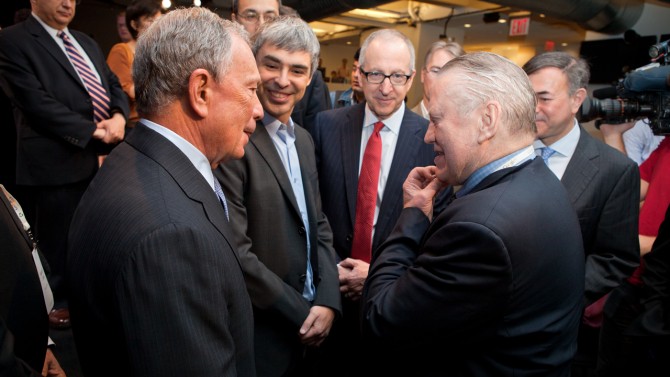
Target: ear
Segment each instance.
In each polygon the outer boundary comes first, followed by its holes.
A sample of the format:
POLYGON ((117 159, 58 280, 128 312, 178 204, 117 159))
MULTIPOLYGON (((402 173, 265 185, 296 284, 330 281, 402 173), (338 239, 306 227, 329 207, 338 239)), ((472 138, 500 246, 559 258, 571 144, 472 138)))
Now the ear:
POLYGON ((233 22, 237 22, 238 20, 237 21, 237 17, 236 13, 231 13, 231 19, 233 22))
POLYGON ((423 85, 425 78, 426 73, 427 75, 427 71, 425 67, 421 69, 421 75, 420 80, 421 78, 421 82, 423 85))
POLYGON ((478 143, 481 144, 490 139, 496 135, 499 124, 501 112, 501 105, 496 101, 489 101, 482 106, 480 114, 480 121, 478 143))
POLYGON ((188 83, 188 102, 194 113, 203 118, 208 115, 209 108, 209 104, 212 98, 211 87, 214 83, 214 79, 206 69, 196 69, 190 75, 188 83))
POLYGON ((138 29, 137 25, 137 21, 135 20, 131 20, 130 22, 130 26, 131 26, 133 30, 137 31, 138 29))
POLYGON ((587 95, 586 89, 584 88, 580 88, 572 95, 572 99, 571 110, 574 115, 578 112, 580 107, 584 101, 587 95))
POLYGON ((414 78, 416 74, 416 72, 414 69, 411 73, 411 75, 406 84, 409 87, 411 87, 414 78))

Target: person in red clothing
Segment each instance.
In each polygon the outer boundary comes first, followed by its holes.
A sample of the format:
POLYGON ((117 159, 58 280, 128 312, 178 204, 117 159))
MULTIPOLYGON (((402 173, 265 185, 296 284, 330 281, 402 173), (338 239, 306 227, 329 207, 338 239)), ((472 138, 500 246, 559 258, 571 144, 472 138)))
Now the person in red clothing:
MULTIPOLYGON (((661 307, 670 308, 668 297, 657 298, 654 292, 660 291, 645 285, 647 279, 647 261, 658 261, 662 248, 655 243, 670 204, 670 141, 666 137, 652 154, 640 166, 641 188, 641 206, 639 218, 639 231, 641 264, 627 281, 611 293, 605 305, 597 372, 597 376, 619 376, 642 375, 649 376, 648 372, 640 374, 641 370, 658 371, 667 376, 668 369, 659 368, 661 361, 657 356, 668 350, 670 331, 670 317, 648 315, 650 303, 661 301, 661 307), (651 337, 648 328, 656 329, 651 337), (665 351, 659 352, 664 343, 665 351), (644 324, 634 326, 635 322, 644 324), (665 329, 659 333, 658 329, 665 329)), ((666 292, 669 281, 666 273, 663 284, 666 292)), ((661 259, 660 265, 668 264, 661 259)), ((666 244, 659 241, 660 246, 666 244)))

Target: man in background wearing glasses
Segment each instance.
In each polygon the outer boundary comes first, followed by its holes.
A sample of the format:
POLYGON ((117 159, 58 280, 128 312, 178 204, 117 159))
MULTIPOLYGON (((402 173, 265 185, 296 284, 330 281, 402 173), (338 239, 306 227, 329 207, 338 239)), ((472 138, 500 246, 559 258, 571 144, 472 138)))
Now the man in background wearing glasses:
MULTIPOLYGON (((282 6, 281 0, 232 0, 231 19, 241 24, 247 31, 253 39, 253 35, 260 26, 266 22, 280 15, 294 15, 298 12, 290 12, 291 8, 282 6)), ((331 103, 329 90, 319 70, 314 70, 311 81, 306 90, 304 97, 295 106, 291 115, 291 119, 298 124, 308 129, 313 125, 317 113, 331 108, 331 103)))
POLYGON ((402 184, 413 167, 433 165, 435 156, 432 147, 423 141, 429 122, 406 108, 404 100, 415 76, 415 54, 413 45, 406 36, 392 29, 384 29, 372 33, 362 45, 360 56, 360 81, 365 98, 365 103, 318 113, 314 127, 310 131, 315 141, 323 210, 330 222, 339 264, 340 290, 343 295, 343 319, 335 322, 329 338, 323 344, 323 365, 328 366, 321 372, 323 376, 339 375, 356 376, 365 374, 365 369, 351 370, 351 365, 365 365, 367 352, 361 348, 359 325, 359 304, 363 285, 367 277, 370 260, 375 250, 391 231, 402 209, 402 184), (369 163, 376 160, 376 169, 369 169, 369 163))

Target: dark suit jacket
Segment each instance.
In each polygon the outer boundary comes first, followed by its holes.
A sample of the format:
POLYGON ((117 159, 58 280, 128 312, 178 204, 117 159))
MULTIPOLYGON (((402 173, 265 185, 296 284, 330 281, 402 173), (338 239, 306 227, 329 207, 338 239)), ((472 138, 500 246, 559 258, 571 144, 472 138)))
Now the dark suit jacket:
POLYGON ((0 189, 0 376, 27 376, 36 371, 41 372, 45 357, 48 337, 48 320, 43 293, 33 258, 31 254, 33 245, 9 201, 0 189))
MULTIPOLYGON (((364 117, 365 103, 352 106, 319 113, 315 125, 311 131, 316 148, 317 164, 324 212, 328 218, 333 232, 335 249, 341 259, 349 258, 352 244, 357 193, 361 139, 364 117)), ((390 233, 402 209, 402 185, 413 167, 434 165, 434 156, 433 146, 425 143, 424 138, 429 122, 406 108, 394 155, 388 180, 386 184, 372 243, 374 251, 390 233)))
POLYGON ((299 359, 305 350, 298 339, 298 330, 306 318, 312 305, 326 306, 334 309, 337 315, 340 310, 339 284, 332 244, 332 234, 327 220, 322 212, 312 140, 306 130, 296 126, 296 147, 299 157, 309 221, 310 234, 306 233, 295 196, 287 174, 271 138, 263 123, 258 121, 256 129, 245 149, 245 156, 240 160, 230 161, 215 171, 221 183, 229 203, 231 221, 238 234, 237 249, 255 311, 255 346, 259 376, 279 376, 286 372, 292 360, 299 359), (311 250, 310 254, 316 290, 314 302, 310 303, 302 296, 307 265, 306 237, 310 237, 311 250))
POLYGON ((70 229, 68 266, 71 291, 70 310, 75 340, 83 372, 93 376, 255 376, 253 349, 253 313, 239 261, 233 247, 233 237, 222 206, 211 187, 183 153, 169 141, 140 123, 122 144, 111 153, 81 200, 70 229))
POLYGON ((315 70, 310 83, 307 87, 304 95, 302 99, 296 103, 291 115, 292 120, 297 124, 307 129, 311 129, 319 112, 331 109, 331 103, 329 90, 322 76, 321 71, 315 70))
POLYGON ((378 375, 448 376, 569 376, 571 358, 576 350, 577 330, 581 319, 584 281, 584 258, 578 220, 561 185, 540 158, 520 166, 501 170, 488 176, 470 193, 454 201, 431 222, 418 208, 404 209, 392 234, 380 248, 371 268, 363 294, 364 313, 363 332, 377 346, 368 348, 373 353, 370 362, 387 370, 378 375))
MULTIPOLYGON (((93 120, 93 107, 89 94, 66 55, 36 19, 31 16, 24 22, 0 31, 0 85, 10 98, 16 109, 14 113, 18 136, 17 153, 17 183, 23 185, 60 185, 89 180, 97 170, 97 154, 107 152, 110 148, 91 138, 96 126, 93 120)), ((111 100, 110 106, 128 116, 128 101, 116 77, 107 66, 104 54, 91 38, 80 32, 69 30, 92 61, 111 100)))
POLYGON ((575 151, 561 180, 579 217, 586 259, 586 271, 585 296, 587 305, 592 303, 622 283, 633 271, 639 263, 638 219, 639 215, 640 176, 638 166, 623 154, 592 137, 587 131, 581 128, 581 135, 575 151))

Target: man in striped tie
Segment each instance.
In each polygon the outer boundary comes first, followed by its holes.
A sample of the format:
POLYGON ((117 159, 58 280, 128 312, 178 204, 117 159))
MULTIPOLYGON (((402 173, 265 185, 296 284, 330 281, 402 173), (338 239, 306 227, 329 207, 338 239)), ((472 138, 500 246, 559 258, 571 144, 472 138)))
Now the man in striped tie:
POLYGON ((81 196, 98 168, 98 155, 108 153, 114 145, 123 139, 125 122, 128 114, 127 100, 116 77, 106 65, 105 57, 96 42, 84 34, 67 29, 74 16, 78 0, 31 0, 32 14, 25 22, 0 31, 0 85, 12 101, 17 131, 16 195, 24 207, 29 223, 33 225, 35 234, 51 268, 49 279, 55 296, 55 310, 49 315, 52 327, 69 327, 68 297, 63 279, 66 256, 66 242, 70 220, 81 196))

